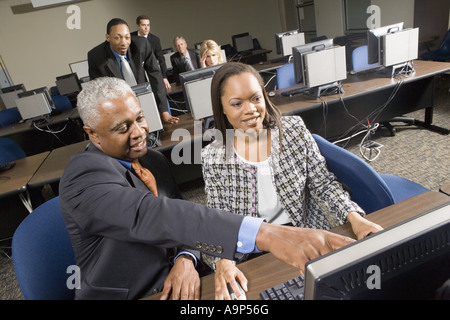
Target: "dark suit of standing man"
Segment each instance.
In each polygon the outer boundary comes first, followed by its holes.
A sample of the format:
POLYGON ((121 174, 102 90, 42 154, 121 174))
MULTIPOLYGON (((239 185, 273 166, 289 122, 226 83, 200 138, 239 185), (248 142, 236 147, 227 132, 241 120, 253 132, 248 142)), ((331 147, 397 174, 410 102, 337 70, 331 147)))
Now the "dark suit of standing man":
POLYGON ((177 82, 179 82, 179 74, 188 71, 198 69, 199 65, 196 51, 187 48, 187 43, 183 37, 178 36, 174 40, 174 45, 177 52, 171 55, 170 59, 172 64, 173 70, 173 74, 177 82), (188 58, 189 64, 187 63, 186 58, 188 58))
POLYGON ((116 18, 109 22, 107 28, 106 41, 98 45, 88 52, 89 75, 92 80, 99 77, 111 77, 124 78, 121 69, 121 65, 118 56, 126 56, 131 69, 138 84, 146 82, 146 77, 145 73, 147 73, 163 123, 177 123, 179 118, 171 116, 168 110, 165 87, 157 61, 151 50, 150 45, 145 39, 137 36, 131 36, 128 25, 124 20, 116 18))
POLYGON ((150 44, 151 49, 157 60, 158 60, 161 72, 166 89, 169 90, 171 89, 171 85, 167 78, 167 68, 164 55, 162 49, 160 38, 154 34, 150 33, 150 17, 143 15, 139 15, 136 20, 137 28, 138 30, 131 33, 132 36, 140 36, 146 38, 150 44))

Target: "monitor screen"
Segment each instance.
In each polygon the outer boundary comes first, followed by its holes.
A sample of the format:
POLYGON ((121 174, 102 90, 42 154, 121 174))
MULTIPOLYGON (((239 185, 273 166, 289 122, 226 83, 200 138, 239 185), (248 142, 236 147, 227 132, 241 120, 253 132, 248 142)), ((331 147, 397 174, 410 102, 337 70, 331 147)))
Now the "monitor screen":
POLYGON ((405 299, 433 299, 437 290, 450 278, 450 203, 439 207, 400 223, 347 246, 329 253, 311 261, 306 264, 304 293, 305 299, 329 299, 333 300, 380 299, 386 300, 405 299))
POLYGON ((380 63, 379 51, 380 49, 380 38, 384 35, 401 31, 403 28, 404 23, 400 22, 395 24, 373 29, 367 31, 368 58, 368 64, 380 63))
POLYGON ((74 62, 75 63, 70 63, 69 66, 70 68, 72 73, 76 73, 79 79, 89 77, 89 68, 87 59, 82 61, 74 62))
POLYGON ((221 67, 221 65, 209 66, 211 67, 202 68, 180 74, 180 80, 187 110, 192 113, 193 119, 198 120, 207 117, 212 116, 212 112, 211 95, 210 91, 212 78, 217 70, 221 67))
POLYGON ((10 86, 11 87, 2 88, 1 91, 0 98, 2 99, 3 103, 7 109, 13 108, 17 108, 16 101, 17 97, 18 99, 18 94, 26 91, 25 87, 22 83, 18 85, 10 86))
POLYGON ((80 92, 82 88, 81 89, 81 84, 77 75, 77 73, 72 73, 70 74, 69 74, 57 77, 55 83, 57 87, 60 94, 63 95, 67 95, 76 94, 80 92))
POLYGON ((237 53, 253 50, 254 48, 252 35, 251 37, 248 32, 239 34, 231 36, 232 37, 233 46, 237 53))
POLYGON ((304 33, 302 33, 297 30, 291 30, 293 31, 289 31, 281 33, 277 33, 275 36, 277 52, 277 54, 281 54, 284 56, 290 56, 292 53, 292 47, 306 44, 305 43, 305 38, 304 33))
POLYGON ((20 92, 16 101, 17 107, 20 113, 23 120, 45 118, 46 116, 50 116, 53 108, 53 102, 51 98, 47 87, 43 87, 21 93, 20 92))
POLYGON ((323 50, 333 47, 333 39, 327 39, 302 45, 294 47, 292 47, 292 53, 294 61, 294 67, 295 79, 296 83, 301 83, 304 81, 303 76, 304 71, 303 58, 303 54, 311 52, 323 50))
POLYGON ((149 132, 155 132, 163 129, 162 121, 161 121, 158 108, 156 102, 150 83, 144 83, 133 86, 132 88, 139 102, 144 113, 145 118, 149 127, 149 132))

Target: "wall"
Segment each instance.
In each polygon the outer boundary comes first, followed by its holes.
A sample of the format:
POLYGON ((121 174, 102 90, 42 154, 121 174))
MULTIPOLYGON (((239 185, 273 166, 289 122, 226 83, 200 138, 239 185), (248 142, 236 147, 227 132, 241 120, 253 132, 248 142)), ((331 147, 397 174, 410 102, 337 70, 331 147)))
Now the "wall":
POLYGON ((135 31, 135 18, 140 14, 150 15, 152 32, 160 36, 163 48, 172 47, 172 40, 177 35, 182 35, 187 39, 189 47, 208 38, 212 38, 220 44, 231 43, 231 35, 248 31, 251 35, 259 40, 263 48, 270 49, 276 52, 274 34, 282 30, 280 19, 278 0, 229 0, 225 1, 209 0, 126 0, 91 0, 75 3, 81 10, 81 30, 68 30, 66 23, 71 14, 66 13, 68 5, 37 10, 28 13, 14 14, 11 8, 30 3, 30 0, 1 0, 0 5, 0 54, 12 79, 15 84, 22 83, 29 89, 45 86, 53 86, 56 76, 70 73, 69 63, 86 59, 87 52, 105 39, 106 25, 111 18, 118 17, 125 19, 129 23, 131 31, 135 31))

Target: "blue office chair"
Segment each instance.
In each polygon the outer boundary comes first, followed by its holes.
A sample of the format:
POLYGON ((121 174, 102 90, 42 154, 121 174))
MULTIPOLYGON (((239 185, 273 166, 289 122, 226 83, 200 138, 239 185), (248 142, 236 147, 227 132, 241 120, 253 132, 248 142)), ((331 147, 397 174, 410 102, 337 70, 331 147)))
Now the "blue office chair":
POLYGON ((368 61, 368 47, 367 45, 363 45, 354 49, 352 52, 352 67, 353 71, 357 71, 376 66, 379 64, 377 63, 369 64, 368 61))
POLYGON ((424 60, 443 61, 450 60, 450 29, 449 29, 446 34, 443 41, 438 49, 433 51, 427 52, 421 55, 420 59, 424 60))
POLYGON ((368 164, 363 160, 349 151, 331 143, 317 134, 312 134, 322 154, 326 160, 328 169, 335 174, 338 180, 350 189, 351 199, 357 203, 368 214, 388 206, 422 193, 429 191, 429 190, 418 184, 409 180, 395 175, 387 174, 379 174, 368 164))
POLYGON ((68 289, 66 282, 71 273, 67 273, 67 268, 75 263, 74 253, 66 226, 60 211, 59 196, 48 201, 38 207, 26 217, 15 231, 12 242, 12 255, 13 265, 17 280, 25 299, 30 300, 69 300, 74 299, 74 289, 68 289))
POLYGON ((26 154, 20 145, 13 140, 9 138, 0 138, 0 163, 4 163, 24 158, 26 157, 26 154))
POLYGON ((62 112, 65 111, 70 110, 73 108, 71 103, 68 97, 64 95, 55 95, 57 96, 52 96, 52 100, 53 100, 55 106, 55 110, 62 112))
POLYGON ((276 78, 277 85, 277 89, 283 89, 292 86, 296 84, 295 80, 294 65, 293 63, 289 63, 284 65, 277 69, 276 78))
POLYGON ((21 120, 22 120, 20 113, 17 108, 10 108, 12 109, 8 109, 2 110, 0 112, 0 127, 2 127, 17 123, 21 120))

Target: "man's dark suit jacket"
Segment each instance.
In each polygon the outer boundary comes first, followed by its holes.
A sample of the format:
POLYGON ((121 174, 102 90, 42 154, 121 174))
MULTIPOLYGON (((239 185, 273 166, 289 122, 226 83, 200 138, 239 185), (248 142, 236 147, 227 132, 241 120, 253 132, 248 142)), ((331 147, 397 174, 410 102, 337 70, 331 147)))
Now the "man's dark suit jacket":
POLYGON ((167 194, 162 191, 165 184, 172 183, 160 163, 154 163, 157 157, 164 156, 157 151, 149 149, 149 153, 140 159, 142 165, 150 169, 155 176, 160 194, 156 198, 138 177, 116 160, 90 144, 86 151, 73 156, 62 177, 60 184, 60 201, 62 213, 71 239, 77 265, 81 272, 81 289, 76 290, 76 299, 136 299, 145 297, 162 289, 171 265, 166 254, 166 248, 182 247, 189 248, 224 258, 234 259, 239 230, 243 216, 231 214, 187 201, 172 198, 177 194, 167 194))
MULTIPOLYGON (((179 78, 179 74, 185 72, 186 72, 185 64, 183 59, 180 53, 178 52, 177 52, 170 56, 170 58, 173 69, 173 75, 176 80, 179 84, 180 81, 179 78)), ((199 69, 199 60, 197 51, 190 49, 188 49, 188 53, 195 69, 199 69)))
MULTIPOLYGON (((161 42, 159 37, 151 33, 149 33, 146 38, 150 44, 151 49, 157 60, 158 60, 162 75, 163 78, 167 78, 167 68, 164 56, 162 49, 161 42)), ((135 31, 130 34, 137 37, 139 32, 135 31)))
MULTIPOLYGON (((158 106, 159 112, 168 111, 166 91, 159 66, 157 61, 151 50, 149 42, 144 38, 137 36, 132 36, 130 46, 127 53, 129 63, 138 84, 147 82, 145 72, 147 73, 155 98, 156 102, 158 106)), ((105 41, 92 49, 88 53, 89 76, 91 80, 96 78, 105 76, 123 78, 119 65, 114 55, 111 50, 109 42, 105 41)))

